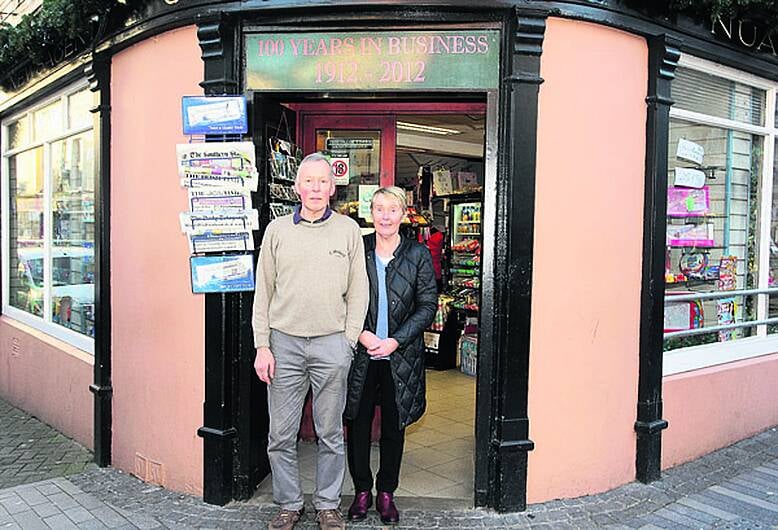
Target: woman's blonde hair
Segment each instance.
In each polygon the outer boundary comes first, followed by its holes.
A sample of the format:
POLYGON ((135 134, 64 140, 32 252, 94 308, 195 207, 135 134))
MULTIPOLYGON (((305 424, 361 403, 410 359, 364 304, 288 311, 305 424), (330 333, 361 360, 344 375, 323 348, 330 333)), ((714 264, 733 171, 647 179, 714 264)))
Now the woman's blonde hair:
POLYGON ((380 195, 390 198, 396 199, 404 212, 407 208, 407 203, 405 191, 401 188, 396 186, 385 186, 387 187, 382 187, 375 191, 371 200, 371 211, 373 207, 376 197, 380 195))

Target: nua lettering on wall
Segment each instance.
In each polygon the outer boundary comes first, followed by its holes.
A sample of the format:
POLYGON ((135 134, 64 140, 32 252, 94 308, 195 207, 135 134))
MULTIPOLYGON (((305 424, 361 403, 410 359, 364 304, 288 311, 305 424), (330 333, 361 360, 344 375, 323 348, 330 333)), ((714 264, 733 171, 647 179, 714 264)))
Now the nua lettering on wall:
POLYGON ((711 33, 762 53, 768 53, 775 57, 778 57, 774 39, 775 35, 770 29, 746 20, 730 18, 726 20, 719 17, 714 21, 711 33))

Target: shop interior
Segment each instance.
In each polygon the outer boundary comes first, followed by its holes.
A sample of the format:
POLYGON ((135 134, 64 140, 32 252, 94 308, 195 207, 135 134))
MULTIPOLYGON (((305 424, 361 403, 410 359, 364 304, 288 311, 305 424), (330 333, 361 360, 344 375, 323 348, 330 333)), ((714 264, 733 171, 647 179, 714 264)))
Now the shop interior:
MULTIPOLYGON (((438 310, 434 321, 424 335, 427 371, 427 411, 421 419, 407 429, 398 496, 472 500, 474 471, 474 424, 481 288, 481 233, 485 140, 485 104, 435 104, 429 105, 381 106, 357 115, 352 107, 347 115, 336 114, 339 107, 331 104, 323 114, 314 104, 288 105, 295 113, 297 143, 270 140, 270 218, 289 212, 298 199, 289 191, 301 154, 320 150, 330 154, 338 186, 331 207, 355 219, 366 234, 372 231, 368 200, 380 185, 395 185, 405 189, 409 207, 401 233, 428 246, 433 257, 439 291, 438 310)), ((306 409, 301 427, 300 470, 304 493, 314 492, 316 447, 310 412, 306 409)), ((268 475, 259 486, 255 499, 271 499, 271 481, 268 475)), ((374 473, 378 463, 378 442, 374 442, 372 450, 374 473)), ((344 481, 343 495, 354 494, 349 476, 344 481)), ((374 441, 379 437, 379 418, 374 421, 374 441)))

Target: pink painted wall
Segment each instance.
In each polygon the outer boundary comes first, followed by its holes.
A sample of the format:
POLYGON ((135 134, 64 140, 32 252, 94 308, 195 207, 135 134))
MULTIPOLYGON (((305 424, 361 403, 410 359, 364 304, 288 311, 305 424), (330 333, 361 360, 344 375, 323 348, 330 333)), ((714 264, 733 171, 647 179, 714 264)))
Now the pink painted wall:
POLYGON ((666 377, 663 384, 664 417, 670 424, 663 434, 662 467, 666 468, 688 461, 778 424, 778 353, 666 377))
POLYGON ((92 383, 93 359, 91 355, 3 315, 0 319, 0 396, 13 405, 31 414, 87 447, 93 449, 93 399, 88 387, 92 383))
POLYGON ((540 89, 533 292, 529 392, 530 436, 537 446, 529 455, 528 501, 533 503, 555 498, 573 497, 606 490, 634 479, 635 435, 633 430, 637 397, 639 318, 641 270, 647 75, 647 45, 643 38, 589 23, 550 18, 547 25, 541 67, 544 82, 540 89))
POLYGON ((114 56, 112 70, 112 157, 111 210, 113 369, 113 445, 114 465, 170 489, 198 494, 202 493, 202 441, 195 433, 202 424, 202 405, 204 398, 204 298, 190 294, 189 253, 185 236, 180 232, 178 214, 187 210, 187 192, 180 186, 176 171, 175 145, 188 140, 181 134, 180 96, 203 93, 197 82, 202 79, 203 68, 194 27, 186 27, 144 41, 114 56))

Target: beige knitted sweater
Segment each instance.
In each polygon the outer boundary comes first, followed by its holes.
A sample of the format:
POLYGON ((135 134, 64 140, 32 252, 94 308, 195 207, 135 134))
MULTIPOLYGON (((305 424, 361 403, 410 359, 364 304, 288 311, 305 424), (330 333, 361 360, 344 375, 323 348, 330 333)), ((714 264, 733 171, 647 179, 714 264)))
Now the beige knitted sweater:
POLYGON ((314 223, 303 221, 295 225, 291 214, 273 220, 267 227, 260 250, 256 279, 256 291, 253 310, 253 327, 255 347, 269 346, 270 328, 298 337, 314 337, 345 331, 347 339, 354 345, 362 330, 369 300, 369 290, 365 264, 363 240, 357 223, 348 217, 333 212, 325 221, 314 223))

